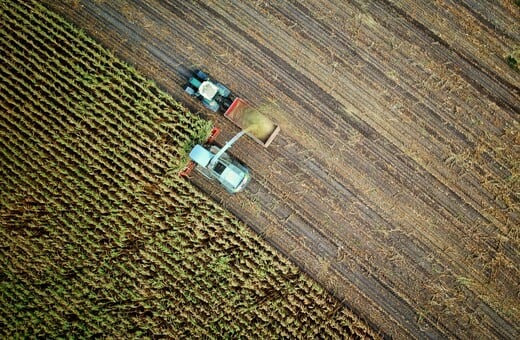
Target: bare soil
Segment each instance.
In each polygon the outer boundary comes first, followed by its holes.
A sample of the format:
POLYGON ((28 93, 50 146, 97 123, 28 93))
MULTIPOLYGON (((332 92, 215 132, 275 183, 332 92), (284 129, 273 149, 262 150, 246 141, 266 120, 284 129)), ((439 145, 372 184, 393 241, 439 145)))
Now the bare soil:
POLYGON ((424 0, 282 1, 44 1, 48 6, 62 14, 188 106, 223 128, 218 144, 226 141, 239 130, 223 117, 208 112, 183 93, 182 86, 190 68, 200 67, 254 105, 269 107, 268 117, 281 126, 280 134, 266 150, 249 139, 242 139, 231 152, 252 169, 253 180, 245 193, 229 197, 224 190, 196 175, 191 179, 303 269, 383 334, 397 338, 520 338, 520 312, 519 151, 520 73, 509 67, 506 57, 520 45, 520 7, 512 1, 428 1, 424 0))

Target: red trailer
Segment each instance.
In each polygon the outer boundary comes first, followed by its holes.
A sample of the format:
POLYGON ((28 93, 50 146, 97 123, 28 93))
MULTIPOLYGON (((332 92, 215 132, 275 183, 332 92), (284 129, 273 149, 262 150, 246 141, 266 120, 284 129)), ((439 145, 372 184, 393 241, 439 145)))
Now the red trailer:
POLYGON ((266 116, 255 110, 244 100, 240 98, 236 98, 225 112, 224 115, 226 117, 236 125, 243 130, 246 130, 248 135, 254 140, 265 147, 268 147, 269 145, 280 131, 280 127, 267 118, 266 116))
POLYGON ((213 80, 204 72, 200 70, 196 70, 188 80, 188 82, 185 86, 185 92, 198 99, 209 109, 215 112, 224 112, 225 116, 243 130, 258 143, 266 147, 270 144, 279 132, 280 127, 259 111, 252 107, 244 100, 235 96, 229 89, 222 84, 213 80))

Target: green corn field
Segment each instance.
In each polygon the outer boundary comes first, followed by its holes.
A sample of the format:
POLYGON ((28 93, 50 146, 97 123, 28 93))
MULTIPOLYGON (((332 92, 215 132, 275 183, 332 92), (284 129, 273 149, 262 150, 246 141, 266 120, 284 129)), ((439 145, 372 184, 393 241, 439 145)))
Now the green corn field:
POLYGON ((213 337, 240 336, 260 338, 295 338, 320 336, 325 338, 374 337, 374 331, 231 215, 177 174, 187 164, 187 153, 195 143, 205 140, 213 124, 192 114, 131 67, 119 60, 79 30, 34 1, 1 0, 0 41, 0 267, 0 337, 106 337, 121 338, 146 336, 183 337, 213 337))

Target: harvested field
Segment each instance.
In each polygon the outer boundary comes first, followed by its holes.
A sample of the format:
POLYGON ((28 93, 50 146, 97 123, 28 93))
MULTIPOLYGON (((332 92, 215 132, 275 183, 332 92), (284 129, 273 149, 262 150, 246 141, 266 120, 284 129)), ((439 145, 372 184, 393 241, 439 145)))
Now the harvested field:
MULTIPOLYGON (((253 180, 246 193, 230 197, 220 188, 196 176, 193 181, 301 267, 385 335, 401 338, 457 337, 470 339, 519 338, 520 313, 519 148, 520 74, 508 65, 508 58, 520 43, 520 10, 514 1, 355 0, 351 1, 137 1, 43 1, 75 23, 193 109, 202 107, 181 92, 188 68, 201 67, 253 104, 271 107, 270 118, 281 125, 281 133, 266 151, 249 140, 242 140, 232 152, 252 169, 253 180)), ((225 129, 221 143, 238 131, 222 117, 203 112, 225 129)))
POLYGON ((319 336, 330 338, 375 338, 374 332, 336 299, 225 210, 177 174, 187 163, 186 153, 194 143, 205 140, 213 124, 192 114, 131 67, 110 54, 90 38, 35 1, 4 1, 0 5, 0 229, 0 337, 5 338, 204 338, 240 337, 271 338, 311 338, 319 336))

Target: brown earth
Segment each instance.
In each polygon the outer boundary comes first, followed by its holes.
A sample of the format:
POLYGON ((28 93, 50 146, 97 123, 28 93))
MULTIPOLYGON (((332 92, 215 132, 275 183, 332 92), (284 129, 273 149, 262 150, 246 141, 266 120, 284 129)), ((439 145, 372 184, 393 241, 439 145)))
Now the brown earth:
POLYGON ((58 11, 191 108, 216 121, 224 131, 217 141, 223 143, 239 130, 224 118, 203 110, 201 105, 183 94, 182 86, 190 68, 201 67, 254 105, 270 107, 269 117, 281 126, 281 133, 267 149, 244 138, 231 151, 252 169, 253 180, 245 193, 229 197, 224 190, 196 175, 194 181, 386 336, 401 338, 520 338, 520 315, 519 148, 520 74, 509 67, 505 58, 520 45, 520 7, 512 1, 429 1, 423 0, 331 1, 129 1, 44 1, 50 8, 58 11))

